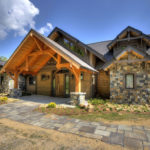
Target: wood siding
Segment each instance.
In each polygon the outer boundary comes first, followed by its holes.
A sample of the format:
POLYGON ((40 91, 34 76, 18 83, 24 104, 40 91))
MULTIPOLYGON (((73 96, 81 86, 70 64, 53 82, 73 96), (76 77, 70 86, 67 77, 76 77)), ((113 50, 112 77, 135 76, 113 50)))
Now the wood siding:
POLYGON ((29 75, 26 79, 26 87, 27 91, 33 94, 36 94, 36 85, 34 84, 35 85, 30 85, 29 82, 29 75))
POLYGON ((88 73, 83 73, 83 80, 81 80, 81 92, 85 92, 86 94, 86 98, 91 98, 92 96, 92 74, 88 73))
POLYGON ((98 80, 97 85, 97 96, 99 96, 103 98, 109 98, 110 94, 110 79, 109 72, 101 71, 100 70, 98 75, 97 82, 98 80))

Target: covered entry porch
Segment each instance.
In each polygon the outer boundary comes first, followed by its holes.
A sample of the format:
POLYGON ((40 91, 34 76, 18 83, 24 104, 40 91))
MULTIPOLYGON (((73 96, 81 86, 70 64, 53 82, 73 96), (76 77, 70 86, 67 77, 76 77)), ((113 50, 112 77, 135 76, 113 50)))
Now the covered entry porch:
MULTIPOLYGON (((41 89, 46 91, 47 89, 47 85, 50 85, 51 87, 49 92, 51 97, 52 96, 61 96, 63 97, 69 95, 70 91, 71 91, 71 87, 74 87, 73 92, 86 92, 85 90, 89 87, 91 88, 92 84, 92 78, 96 71, 94 68, 80 59, 75 55, 54 41, 44 36, 33 30, 31 30, 7 62, 3 67, 1 72, 6 72, 14 81, 14 89, 18 89, 19 87, 19 83, 18 79, 19 75, 35 77, 36 83, 35 89, 35 93, 40 94, 38 91, 37 86, 41 83, 39 82, 42 77, 42 73, 39 77, 38 75, 42 72, 42 70, 48 63, 49 62, 53 60, 55 62, 54 66, 50 66, 55 70, 46 70, 49 74, 49 78, 50 82, 47 82, 41 86, 41 89), (86 88, 81 89, 81 73, 83 72, 90 75, 89 76, 90 85, 87 85, 85 81, 84 83, 86 88), (70 81, 70 77, 73 75, 74 85, 69 83, 70 81), (69 72, 69 74, 72 74, 71 76, 66 73, 63 73, 64 70, 69 72)), ((93 93, 92 89, 88 90, 91 96, 92 91, 93 93)))

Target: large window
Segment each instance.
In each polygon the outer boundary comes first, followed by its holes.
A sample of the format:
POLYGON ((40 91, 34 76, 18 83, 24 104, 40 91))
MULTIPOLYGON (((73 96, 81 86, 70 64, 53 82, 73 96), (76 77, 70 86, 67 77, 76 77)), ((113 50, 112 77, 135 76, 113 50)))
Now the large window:
POLYGON ((64 38, 64 42, 63 40, 64 43, 63 43, 65 47, 66 47, 73 51, 81 56, 84 56, 84 50, 81 48, 80 48, 73 43, 68 40, 64 38))
POLYGON ((134 87, 134 74, 126 74, 125 77, 125 87, 128 89, 133 89, 134 87))

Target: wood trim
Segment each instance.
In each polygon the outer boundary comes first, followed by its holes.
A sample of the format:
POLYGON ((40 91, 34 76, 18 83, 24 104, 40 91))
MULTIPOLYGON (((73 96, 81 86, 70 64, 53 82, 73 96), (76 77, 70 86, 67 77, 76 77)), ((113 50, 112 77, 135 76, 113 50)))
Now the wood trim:
POLYGON ((42 47, 41 46, 37 40, 33 35, 32 33, 31 36, 36 44, 40 51, 42 51, 42 47))
POLYGON ((54 57, 55 52, 51 53, 53 52, 50 52, 50 48, 49 50, 45 50, 44 49, 43 54, 47 54, 50 55, 57 63, 57 59, 58 58, 54 57))
POLYGON ((14 74, 14 88, 18 89, 18 81, 19 73, 16 71, 14 74))

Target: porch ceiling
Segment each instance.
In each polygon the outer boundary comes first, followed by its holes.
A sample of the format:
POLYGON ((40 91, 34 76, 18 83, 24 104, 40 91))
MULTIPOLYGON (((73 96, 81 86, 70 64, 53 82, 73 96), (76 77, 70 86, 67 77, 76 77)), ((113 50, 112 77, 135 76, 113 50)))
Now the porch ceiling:
MULTIPOLYGON (((69 51, 64 48, 58 44, 57 43, 33 30, 31 30, 27 35, 22 42, 15 51, 10 58, 6 63, 2 69, 1 72, 15 73, 16 71, 20 73, 29 74, 35 74, 52 58, 57 61, 60 61, 58 60, 58 56, 59 56, 63 58, 69 62, 66 66, 69 64, 70 65, 69 67, 75 66, 74 67, 77 69, 84 68, 93 72, 94 72, 98 71, 96 70, 92 67, 80 59, 69 51), (57 57, 54 55, 58 54, 57 57)), ((63 67, 60 65, 59 63, 59 67, 63 67)))

